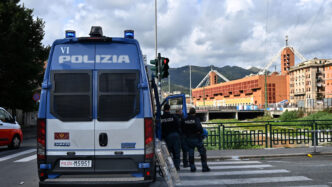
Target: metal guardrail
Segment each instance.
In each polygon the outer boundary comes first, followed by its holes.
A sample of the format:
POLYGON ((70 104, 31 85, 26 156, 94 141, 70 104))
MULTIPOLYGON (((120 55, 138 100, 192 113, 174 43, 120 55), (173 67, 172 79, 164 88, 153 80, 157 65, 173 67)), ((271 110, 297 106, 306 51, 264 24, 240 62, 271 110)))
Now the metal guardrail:
POLYGON ((233 149, 256 148, 290 147, 298 145, 316 146, 322 143, 327 143, 332 142, 332 120, 308 120, 306 121, 303 120, 299 121, 270 121, 238 122, 216 123, 203 123, 203 125, 209 132, 208 137, 204 140, 204 144, 210 149, 233 149))

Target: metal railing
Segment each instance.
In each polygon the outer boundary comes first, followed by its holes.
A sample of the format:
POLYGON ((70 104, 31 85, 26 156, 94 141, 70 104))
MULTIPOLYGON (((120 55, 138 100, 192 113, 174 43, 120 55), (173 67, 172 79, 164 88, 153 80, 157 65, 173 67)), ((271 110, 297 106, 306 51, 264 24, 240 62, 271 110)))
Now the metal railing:
POLYGON ((254 148, 295 147, 300 145, 303 146, 316 146, 325 143, 332 143, 332 120, 308 120, 306 121, 303 120, 299 121, 265 121, 243 122, 210 123, 203 123, 203 126, 209 131, 208 137, 204 141, 205 146, 209 149, 237 149, 254 148))

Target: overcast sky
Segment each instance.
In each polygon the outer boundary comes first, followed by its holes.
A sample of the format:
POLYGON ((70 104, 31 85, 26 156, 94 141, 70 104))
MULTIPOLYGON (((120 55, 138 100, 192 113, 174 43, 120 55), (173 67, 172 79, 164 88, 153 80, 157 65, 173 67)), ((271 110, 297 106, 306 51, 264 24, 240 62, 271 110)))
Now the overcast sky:
MULTIPOLYGON (((170 58, 170 67, 178 67, 190 64, 191 65, 207 66, 212 65, 220 67, 227 65, 234 65, 246 68, 251 66, 264 67, 278 52, 285 44, 285 35, 289 36, 289 44, 299 51, 306 59, 319 58, 332 58, 332 0, 206 0, 158 0, 158 52, 170 58)), ((64 31, 68 29, 76 30, 77 36, 87 36, 92 25, 98 25, 103 27, 104 35, 114 37, 122 37, 125 29, 135 29, 135 37, 140 43, 143 52, 150 60, 154 58, 155 45, 154 34, 154 0, 57 0, 53 1, 45 0, 21 0, 27 8, 34 9, 34 16, 41 18, 45 21, 45 35, 43 45, 51 45, 54 40, 64 37, 64 31)), ((274 63, 280 69, 280 57, 274 63)))

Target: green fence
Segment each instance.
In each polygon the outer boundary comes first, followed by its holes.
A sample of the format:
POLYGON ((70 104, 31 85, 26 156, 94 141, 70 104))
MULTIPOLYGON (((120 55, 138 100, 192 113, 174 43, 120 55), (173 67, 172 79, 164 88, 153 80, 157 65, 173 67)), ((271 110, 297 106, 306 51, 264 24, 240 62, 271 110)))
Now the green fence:
POLYGON ((264 121, 242 122, 212 123, 203 123, 203 126, 209 131, 208 137, 204 141, 205 146, 209 149, 241 149, 252 148, 295 147, 299 145, 304 146, 315 145, 324 145, 332 142, 332 120, 313 120, 307 121, 301 120, 303 121, 264 121))

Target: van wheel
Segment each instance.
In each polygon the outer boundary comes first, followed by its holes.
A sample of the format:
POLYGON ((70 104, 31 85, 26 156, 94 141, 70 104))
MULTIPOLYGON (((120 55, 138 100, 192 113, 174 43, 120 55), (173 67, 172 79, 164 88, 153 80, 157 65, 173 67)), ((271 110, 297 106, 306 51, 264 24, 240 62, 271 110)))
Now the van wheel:
POLYGON ((20 147, 21 141, 20 139, 16 134, 13 138, 11 143, 8 147, 11 149, 18 149, 20 147))

